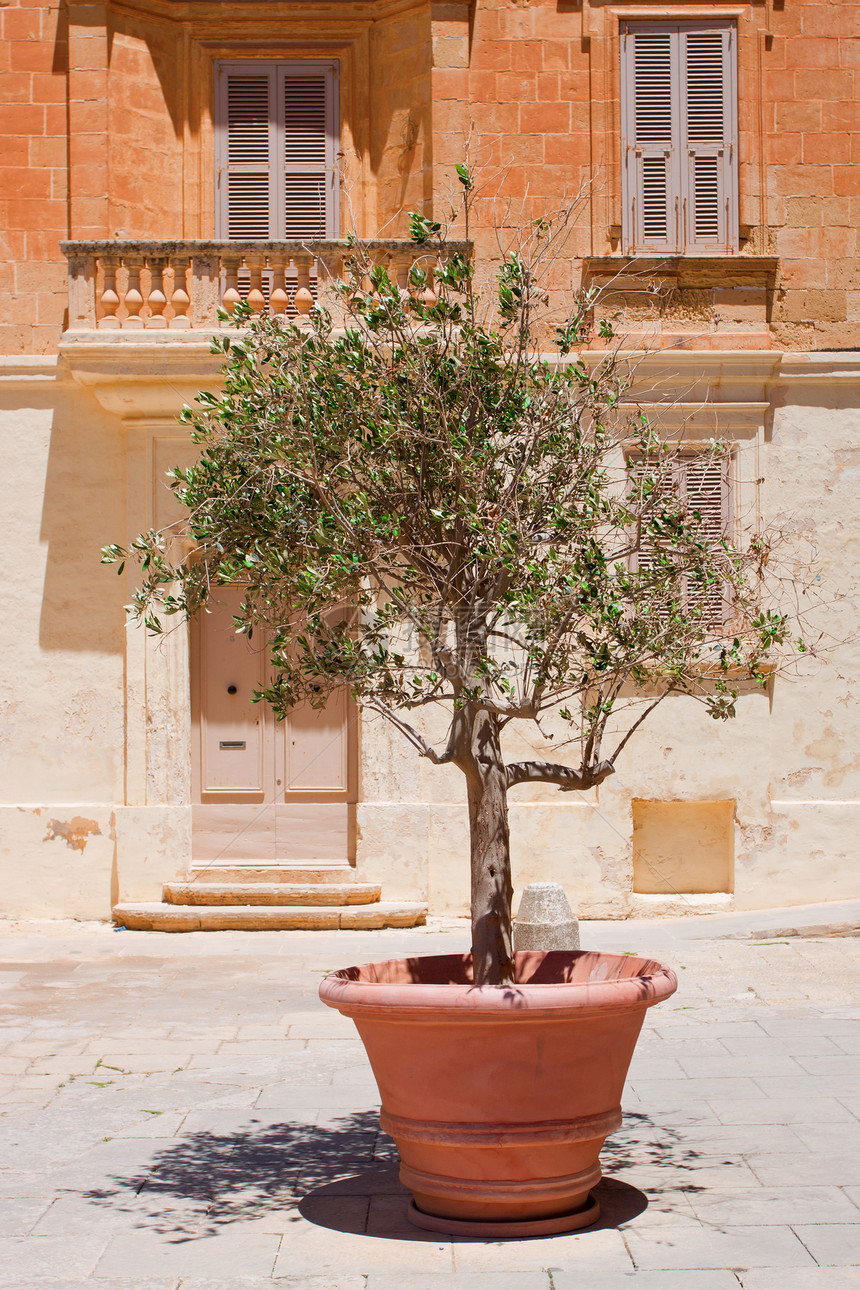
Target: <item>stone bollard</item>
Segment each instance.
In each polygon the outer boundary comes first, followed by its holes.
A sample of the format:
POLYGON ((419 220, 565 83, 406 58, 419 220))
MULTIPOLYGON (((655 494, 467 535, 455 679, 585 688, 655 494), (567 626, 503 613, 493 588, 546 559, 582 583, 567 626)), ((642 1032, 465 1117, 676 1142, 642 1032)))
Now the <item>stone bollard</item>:
POLYGON ((580 948, 579 923, 573 914, 563 888, 558 884, 550 882, 529 883, 524 889, 514 926, 514 946, 516 951, 529 950, 576 950, 580 948))

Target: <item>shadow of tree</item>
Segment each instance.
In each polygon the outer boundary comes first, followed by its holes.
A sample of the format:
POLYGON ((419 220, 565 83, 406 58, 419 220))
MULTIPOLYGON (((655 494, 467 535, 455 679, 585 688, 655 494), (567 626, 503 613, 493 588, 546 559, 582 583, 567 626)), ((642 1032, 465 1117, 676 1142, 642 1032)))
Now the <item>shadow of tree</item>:
POLYGON ((364 1111, 342 1116, 328 1126, 291 1122, 259 1124, 251 1116, 247 1127, 230 1133, 196 1132, 178 1139, 153 1153, 150 1164, 137 1173, 111 1177, 112 1186, 94 1188, 84 1194, 89 1201, 136 1215, 138 1223, 180 1241, 212 1235, 226 1225, 239 1220, 248 1221, 296 1207, 301 1196, 314 1189, 373 1166, 390 1166, 398 1160, 394 1144, 379 1128, 377 1111, 364 1111))
MULTIPOLYGON (((349 1233, 432 1241, 436 1238, 409 1225, 406 1216, 409 1194, 398 1180, 399 1157, 393 1141, 379 1129, 377 1111, 364 1111, 342 1116, 325 1126, 293 1122, 259 1124, 251 1117, 247 1126, 230 1133, 195 1132, 154 1152, 150 1165, 133 1174, 112 1177, 111 1185, 84 1192, 87 1200, 133 1216, 136 1227, 145 1227, 180 1242, 213 1235, 232 1222, 257 1220, 278 1213, 290 1221, 290 1211, 318 1225, 349 1233)), ((678 1134, 640 1113, 632 1113, 604 1149, 602 1161, 607 1174, 644 1164, 695 1171, 698 1154, 682 1144, 678 1134)), ((610 1175, 597 1188, 603 1214, 592 1230, 628 1223, 646 1208, 649 1200, 638 1188, 610 1175)), ((657 1194, 680 1190, 675 1179, 665 1188, 652 1188, 657 1194)), ((684 1191, 704 1190, 691 1182, 684 1191)))
POLYGON ((649 1192, 659 1195, 680 1190, 687 1193, 700 1192, 707 1188, 694 1182, 695 1170, 713 1162, 686 1144, 680 1132, 663 1122, 657 1123, 644 1112, 625 1112, 623 1124, 606 1143, 601 1154, 601 1164, 605 1174, 614 1174, 630 1169, 654 1168, 654 1179, 659 1179, 660 1171, 674 1175, 663 1185, 649 1185, 649 1192), (689 1172, 691 1178, 680 1186, 674 1174, 678 1170, 689 1172))

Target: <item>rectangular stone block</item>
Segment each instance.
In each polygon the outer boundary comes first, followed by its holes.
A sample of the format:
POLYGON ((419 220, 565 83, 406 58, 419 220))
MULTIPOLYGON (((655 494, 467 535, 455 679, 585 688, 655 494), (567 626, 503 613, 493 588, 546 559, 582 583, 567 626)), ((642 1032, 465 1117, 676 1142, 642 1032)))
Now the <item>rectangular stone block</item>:
POLYGON ((754 1226, 746 1225, 725 1230, 698 1229, 687 1227, 654 1229, 647 1232, 638 1232, 632 1227, 628 1228, 625 1235, 637 1269, 711 1269, 767 1267, 815 1267, 815 1261, 789 1226, 754 1226))

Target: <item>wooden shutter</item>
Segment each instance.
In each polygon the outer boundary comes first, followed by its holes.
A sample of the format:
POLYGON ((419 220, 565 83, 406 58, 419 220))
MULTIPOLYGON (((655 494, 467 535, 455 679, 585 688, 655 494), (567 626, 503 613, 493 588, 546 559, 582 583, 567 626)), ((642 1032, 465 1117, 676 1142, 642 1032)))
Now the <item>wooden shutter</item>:
POLYGON ((623 228, 625 251, 636 253, 663 253, 733 249, 737 242, 736 162, 735 35, 733 24, 689 21, 678 23, 626 23, 622 29, 621 62, 623 228))
MULTIPOLYGON (((659 577, 660 567, 665 565, 671 556, 662 551, 658 540, 640 526, 637 536, 635 567, 647 585, 648 574, 654 574, 655 592, 651 593, 645 584, 641 589, 641 610, 655 617, 662 626, 668 626, 670 616, 669 609, 670 589, 665 580, 659 577), (669 594, 656 595, 657 585, 669 594)), ((672 461, 662 462, 635 457, 630 463, 631 476, 637 492, 644 488, 648 480, 652 481, 651 496, 658 502, 669 502, 673 498, 680 500, 677 475, 672 461)), ((683 597, 683 587, 679 577, 677 585, 677 600, 681 601, 683 597)))
POLYGON ((336 237, 339 233, 337 149, 337 64, 314 61, 222 63, 216 67, 217 237, 235 240, 316 240, 336 237))
POLYGON ((677 114, 678 81, 677 48, 671 31, 654 27, 629 32, 623 39, 622 83, 626 126, 624 138, 626 193, 625 207, 626 245, 659 252, 673 251, 677 245, 678 195, 677 168, 678 163, 677 114))
MULTIPOLYGON (((701 537, 714 548, 728 535, 730 523, 729 505, 728 462, 727 457, 716 457, 708 453, 684 455, 680 460, 683 483, 683 492, 687 510, 699 513, 701 537)), ((723 630, 727 613, 723 586, 719 582, 703 588, 687 578, 686 602, 701 611, 704 624, 715 631, 723 630)))
MULTIPOLYGON (((710 545, 717 546, 730 532, 730 500, 728 476, 729 459, 703 453, 686 453, 662 463, 638 458, 629 462, 633 485, 640 488, 647 477, 654 479, 654 495, 661 500, 676 498, 685 506, 686 511, 699 513, 701 537, 710 545)), ((692 608, 701 613, 703 623, 709 630, 720 631, 724 628, 727 612, 723 586, 719 584, 701 586, 688 575, 678 575, 677 598, 682 607, 692 608)), ((660 542, 647 533, 639 532, 637 545, 636 568, 643 575, 671 561, 671 541, 662 552, 660 542)), ((668 599, 674 594, 668 585, 666 603, 649 602, 651 598, 643 590, 643 602, 664 624, 669 622, 668 599)))
POLYGON ((282 138, 283 188, 282 202, 283 236, 289 240, 313 240, 336 236, 333 220, 335 160, 332 121, 332 91, 330 75, 323 71, 310 73, 288 69, 282 72, 281 87, 283 98, 283 134, 282 138))
POLYGON ((728 249, 737 243, 736 164, 736 96, 734 86, 734 29, 723 25, 689 30, 682 27, 679 33, 680 48, 681 96, 680 110, 684 189, 683 196, 686 249, 691 250, 728 249))
POLYGON ((264 66, 253 70, 218 68, 217 103, 219 108, 216 135, 219 152, 217 170, 219 223, 218 236, 234 240, 271 239, 274 235, 275 213, 275 83, 272 69, 264 66))

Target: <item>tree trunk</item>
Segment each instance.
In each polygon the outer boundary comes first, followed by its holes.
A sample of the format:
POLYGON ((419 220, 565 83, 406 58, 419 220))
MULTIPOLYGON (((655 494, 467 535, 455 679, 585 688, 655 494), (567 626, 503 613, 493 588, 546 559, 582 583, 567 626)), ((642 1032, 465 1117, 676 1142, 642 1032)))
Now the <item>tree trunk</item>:
POLYGON ((474 979, 476 985, 505 985, 513 982, 513 960, 511 915, 512 895, 506 773, 501 751, 497 715, 479 710, 473 714, 468 753, 461 764, 466 773, 471 847, 471 906, 474 979))

